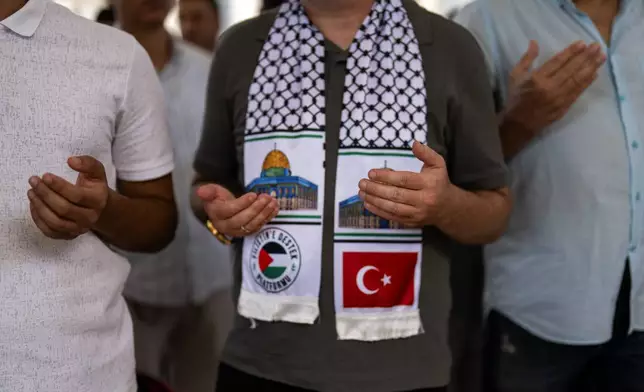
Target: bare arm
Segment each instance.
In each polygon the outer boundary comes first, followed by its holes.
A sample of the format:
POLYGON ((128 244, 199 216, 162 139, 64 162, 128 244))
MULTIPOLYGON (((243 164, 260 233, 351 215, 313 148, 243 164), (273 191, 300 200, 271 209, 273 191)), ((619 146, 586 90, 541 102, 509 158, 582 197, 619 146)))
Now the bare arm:
POLYGON ((378 169, 370 171, 369 178, 359 182, 360 198, 365 202, 366 208, 380 217, 402 223, 409 227, 434 226, 458 242, 465 244, 486 244, 494 241, 504 232, 511 209, 511 202, 508 188, 504 187, 497 190, 478 190, 470 191, 462 189, 450 182, 445 161, 438 153, 419 143, 415 143, 413 150, 416 157, 425 164, 419 173, 378 169))
POLYGON ((168 175, 159 179, 145 182, 134 182, 118 181, 118 192, 110 189, 106 206, 94 228, 94 232, 108 243, 126 251, 154 253, 160 251, 171 242, 174 237, 178 217, 173 195, 172 176, 168 175))
POLYGON ((501 236, 507 224, 511 209, 511 199, 508 187, 492 191, 481 191, 469 192, 452 185, 448 189, 444 210, 437 226, 443 232, 460 243, 474 245, 491 243, 501 236))

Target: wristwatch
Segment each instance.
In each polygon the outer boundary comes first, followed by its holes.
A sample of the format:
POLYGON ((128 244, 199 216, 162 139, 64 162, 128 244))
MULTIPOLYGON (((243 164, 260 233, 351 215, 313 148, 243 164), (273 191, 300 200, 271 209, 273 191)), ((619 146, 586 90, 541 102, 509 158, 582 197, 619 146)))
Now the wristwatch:
POLYGON ((223 244, 226 245, 231 245, 232 243, 232 239, 217 230, 214 226, 210 220, 209 219, 206 223, 206 227, 215 238, 223 244))

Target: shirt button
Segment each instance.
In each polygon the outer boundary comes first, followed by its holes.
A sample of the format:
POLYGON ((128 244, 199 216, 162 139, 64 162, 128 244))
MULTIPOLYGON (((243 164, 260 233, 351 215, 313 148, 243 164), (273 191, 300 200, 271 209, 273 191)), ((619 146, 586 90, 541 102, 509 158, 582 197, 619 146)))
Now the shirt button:
POLYGON ((637 149, 639 147, 639 143, 637 141, 633 141, 631 144, 631 145, 633 149, 637 149))
POLYGON ((641 193, 639 192, 638 191, 635 195, 635 200, 639 202, 641 199, 641 193))
POLYGON ((623 102, 627 99, 626 98, 624 95, 620 95, 619 98, 620 101, 623 102))
POLYGON ((634 252, 637 248, 635 245, 631 245, 629 248, 630 253, 631 252, 634 252))

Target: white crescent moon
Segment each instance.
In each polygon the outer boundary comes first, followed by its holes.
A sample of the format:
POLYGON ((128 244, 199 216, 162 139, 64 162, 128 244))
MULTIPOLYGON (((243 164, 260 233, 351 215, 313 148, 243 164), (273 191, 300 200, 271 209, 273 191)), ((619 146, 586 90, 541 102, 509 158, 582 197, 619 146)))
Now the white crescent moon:
POLYGON ((363 266, 359 271, 356 278, 356 283, 359 290, 363 293, 367 295, 372 295, 378 292, 380 289, 373 290, 369 290, 366 286, 364 280, 366 273, 373 270, 376 271, 380 271, 376 267, 372 266, 363 266))

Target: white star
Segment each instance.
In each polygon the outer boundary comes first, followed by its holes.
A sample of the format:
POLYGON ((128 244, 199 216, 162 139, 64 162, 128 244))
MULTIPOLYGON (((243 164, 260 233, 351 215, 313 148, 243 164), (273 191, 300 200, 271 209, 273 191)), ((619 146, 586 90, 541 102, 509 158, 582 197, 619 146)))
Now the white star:
POLYGON ((382 279, 381 280, 383 284, 383 286, 386 286, 391 284, 391 277, 386 274, 384 274, 382 279))

